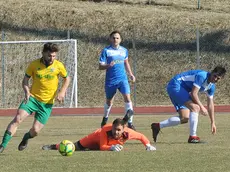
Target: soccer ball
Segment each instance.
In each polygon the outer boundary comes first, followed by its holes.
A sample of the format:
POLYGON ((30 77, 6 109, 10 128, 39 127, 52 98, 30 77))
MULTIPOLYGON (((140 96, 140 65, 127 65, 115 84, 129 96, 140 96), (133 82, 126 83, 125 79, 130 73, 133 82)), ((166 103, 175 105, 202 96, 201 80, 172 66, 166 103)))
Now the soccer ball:
POLYGON ((59 145, 59 151, 62 156, 71 156, 75 150, 75 145, 73 144, 74 143, 68 140, 63 140, 59 145))

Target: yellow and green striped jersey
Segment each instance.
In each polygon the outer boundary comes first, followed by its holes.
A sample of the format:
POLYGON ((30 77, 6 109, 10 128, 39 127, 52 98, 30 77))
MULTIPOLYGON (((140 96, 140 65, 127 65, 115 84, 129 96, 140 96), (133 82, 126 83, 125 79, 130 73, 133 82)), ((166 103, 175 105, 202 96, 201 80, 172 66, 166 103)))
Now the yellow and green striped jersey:
POLYGON ((32 85, 30 91, 31 95, 37 99, 37 100, 42 102, 44 103, 53 104, 56 93, 58 86, 58 76, 64 77, 64 79, 68 75, 66 70, 64 66, 60 61, 56 60, 54 60, 53 64, 47 67, 41 62, 41 58, 36 60, 32 61, 29 65, 26 71, 26 76, 28 77, 32 77, 33 81, 32 80, 32 85))

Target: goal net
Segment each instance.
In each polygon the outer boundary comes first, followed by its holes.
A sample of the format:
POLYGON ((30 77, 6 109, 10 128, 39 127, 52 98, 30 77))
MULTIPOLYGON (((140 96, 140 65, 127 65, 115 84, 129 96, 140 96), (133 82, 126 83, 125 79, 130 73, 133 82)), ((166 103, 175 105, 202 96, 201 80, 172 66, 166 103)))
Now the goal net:
MULTIPOLYGON (((77 106, 77 41, 73 39, 66 40, 53 40, 31 41, 10 41, 0 42, 0 50, 1 54, 0 67, 0 76, 1 80, 0 87, 0 94, 1 98, 0 104, 0 108, 17 108, 22 101, 24 97, 24 92, 22 88, 22 81, 25 74, 25 71, 30 62, 38 58, 41 58, 42 54, 43 45, 48 42, 52 42, 57 44, 59 48, 59 51, 57 55, 57 60, 61 61, 65 66, 68 72, 68 74, 71 78, 71 82, 68 89, 66 94, 64 104, 59 104, 56 100, 54 106, 55 107, 68 107, 77 106)), ((59 78, 59 90, 62 84, 62 78, 59 78)))

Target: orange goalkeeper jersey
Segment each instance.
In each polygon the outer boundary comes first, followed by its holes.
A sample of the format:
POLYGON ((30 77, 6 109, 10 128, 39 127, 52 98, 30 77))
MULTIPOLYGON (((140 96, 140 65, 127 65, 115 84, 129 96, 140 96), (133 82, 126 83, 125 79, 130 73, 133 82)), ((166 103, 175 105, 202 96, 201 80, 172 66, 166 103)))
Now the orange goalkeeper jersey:
POLYGON ((120 138, 118 139, 114 139, 112 133, 112 124, 108 124, 102 127, 103 128, 98 129, 84 138, 80 139, 80 143, 82 146, 91 150, 104 150, 102 151, 110 150, 110 147, 113 145, 118 144, 122 145, 128 140, 137 140, 141 141, 144 145, 151 143, 150 142, 147 138, 147 137, 140 133, 126 127, 124 128, 124 132, 120 138))

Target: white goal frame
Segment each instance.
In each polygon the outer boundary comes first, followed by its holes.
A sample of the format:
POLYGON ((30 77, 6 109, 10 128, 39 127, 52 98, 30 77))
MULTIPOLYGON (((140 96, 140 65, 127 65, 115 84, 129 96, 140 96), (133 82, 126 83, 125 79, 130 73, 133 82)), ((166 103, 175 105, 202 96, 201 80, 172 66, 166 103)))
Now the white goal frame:
MULTIPOLYGON (((1 88, 2 92, 0 93, 3 95, 0 95, 3 102, 3 105, 1 106, 2 101, 1 103, 0 101, 0 108, 5 108, 4 105, 4 90, 5 85, 4 81, 6 76, 5 75, 4 69, 5 67, 5 63, 4 61, 6 60, 4 56, 5 54, 4 49, 5 51, 5 46, 11 44, 35 44, 35 43, 39 44, 39 43, 43 44, 49 42, 60 44, 63 43, 70 43, 71 45, 71 52, 75 53, 73 54, 73 58, 75 58, 70 60, 74 63, 69 65, 73 65, 73 71, 74 69, 73 76, 71 76, 72 83, 71 81, 72 86, 71 95, 70 101, 68 105, 65 106, 70 107, 78 107, 78 87, 77 64, 78 64, 77 57, 77 40, 75 39, 67 39, 65 40, 41 40, 23 41, 4 41, 0 42, 1 56, 1 62, 2 64, 0 66, 1 78, 1 88)), ((65 64, 65 66, 68 72, 68 68, 65 64)), ((14 107, 6 107, 9 108, 16 108, 14 107)), ((27 69, 23 69, 25 73, 25 71, 27 69)), ((22 89, 21 87, 21 92, 23 92, 22 89)), ((31 57, 35 59, 37 58, 33 57, 31 57)), ((60 60, 61 62, 63 61, 61 60, 60 60)), ((42 51, 42 46, 41 49, 42 51)), ((35 52, 38 53, 40 52, 35 52)), ((23 79, 22 77, 21 80, 23 79)), ((16 105, 17 106, 20 104, 16 105)))

